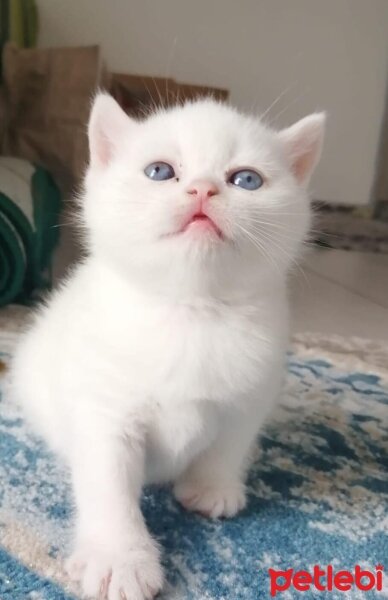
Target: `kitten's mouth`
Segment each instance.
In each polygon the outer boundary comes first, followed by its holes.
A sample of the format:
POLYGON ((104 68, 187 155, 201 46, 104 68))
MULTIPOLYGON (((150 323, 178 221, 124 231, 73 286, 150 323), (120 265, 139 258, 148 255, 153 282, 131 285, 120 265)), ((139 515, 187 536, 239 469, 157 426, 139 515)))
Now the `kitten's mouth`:
POLYGON ((179 233, 184 233, 190 230, 206 233, 212 233, 221 239, 224 239, 223 233, 213 220, 206 214, 202 212, 198 212, 191 216, 189 220, 185 222, 179 233))
POLYGON ((204 212, 200 211, 191 215, 191 216, 186 219, 178 229, 162 236, 167 238, 174 237, 190 232, 200 235, 205 235, 222 240, 225 240, 225 236, 219 226, 215 223, 211 217, 204 212))

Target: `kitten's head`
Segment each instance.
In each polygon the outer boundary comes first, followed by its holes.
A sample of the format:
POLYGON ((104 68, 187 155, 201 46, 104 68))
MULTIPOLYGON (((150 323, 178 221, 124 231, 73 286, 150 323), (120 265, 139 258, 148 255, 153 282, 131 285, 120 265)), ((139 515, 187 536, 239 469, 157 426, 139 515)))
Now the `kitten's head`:
POLYGON ((109 95, 101 94, 95 100, 89 125, 90 164, 86 179, 86 195, 84 205, 84 219, 88 228, 91 252, 112 263, 132 276, 136 274, 149 282, 172 281, 177 285, 195 281, 198 286, 208 286, 211 281, 220 287, 233 280, 242 283, 265 274, 283 271, 294 261, 309 226, 310 212, 306 187, 320 154, 324 127, 324 114, 314 114, 279 132, 270 129, 257 119, 210 100, 202 100, 155 113, 140 122, 129 118, 109 95))

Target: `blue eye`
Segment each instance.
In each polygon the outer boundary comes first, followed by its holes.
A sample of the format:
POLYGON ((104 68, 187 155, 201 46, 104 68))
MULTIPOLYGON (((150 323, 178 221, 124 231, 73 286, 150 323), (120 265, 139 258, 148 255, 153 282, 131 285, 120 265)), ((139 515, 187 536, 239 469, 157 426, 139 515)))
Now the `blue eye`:
POLYGON ((263 179, 256 171, 249 169, 243 169, 235 172, 230 176, 228 180, 231 184, 250 191, 255 190, 261 187, 264 183, 263 179))
POLYGON ((157 181, 163 181, 171 179, 175 176, 175 172, 172 166, 167 163, 163 162, 154 162, 149 165, 144 169, 144 173, 151 179, 157 181))

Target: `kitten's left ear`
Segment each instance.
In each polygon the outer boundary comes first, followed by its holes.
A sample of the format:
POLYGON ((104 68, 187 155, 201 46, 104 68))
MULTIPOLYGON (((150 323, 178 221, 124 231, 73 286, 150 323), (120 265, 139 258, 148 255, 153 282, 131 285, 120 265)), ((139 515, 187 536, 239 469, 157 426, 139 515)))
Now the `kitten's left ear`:
POLYGON ((91 167, 103 168, 108 166, 117 150, 121 140, 126 135, 135 127, 135 122, 129 118, 112 96, 106 93, 101 93, 96 96, 93 104, 89 121, 88 129, 90 156, 90 163, 91 167))
POLYGON ((324 135, 326 117, 326 113, 315 113, 300 120, 290 127, 279 132, 279 136, 282 142, 292 171, 297 180, 301 184, 307 184, 319 160, 321 153, 324 135))

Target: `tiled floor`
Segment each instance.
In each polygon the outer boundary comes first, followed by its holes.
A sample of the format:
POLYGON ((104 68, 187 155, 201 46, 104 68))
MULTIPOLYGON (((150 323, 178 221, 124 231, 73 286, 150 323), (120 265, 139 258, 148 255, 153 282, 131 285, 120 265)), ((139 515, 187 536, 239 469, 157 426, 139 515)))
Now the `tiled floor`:
POLYGON ((292 279, 291 291, 292 327, 294 332, 310 331, 347 336, 357 336, 388 341, 388 254, 370 254, 337 250, 315 249, 307 256, 303 266, 304 276, 298 272, 292 279))

